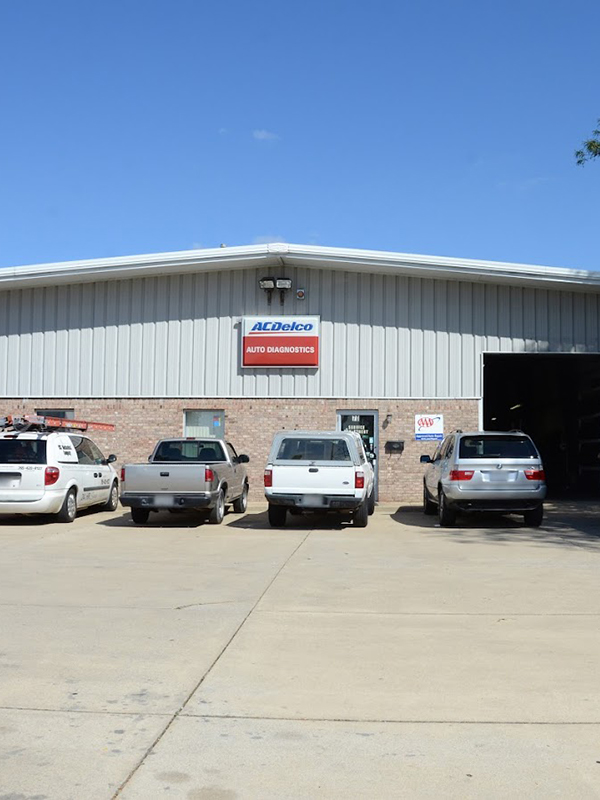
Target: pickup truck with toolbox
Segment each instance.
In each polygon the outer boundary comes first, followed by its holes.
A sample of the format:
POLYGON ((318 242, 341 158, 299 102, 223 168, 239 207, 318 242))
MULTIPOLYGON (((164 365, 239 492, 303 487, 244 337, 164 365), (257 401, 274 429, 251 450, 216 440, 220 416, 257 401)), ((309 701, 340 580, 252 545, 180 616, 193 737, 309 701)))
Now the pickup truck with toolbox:
POLYGON ((124 465, 121 470, 120 501, 123 506, 131 508, 132 520, 138 524, 146 523, 151 512, 168 511, 199 511, 208 517, 209 523, 220 524, 224 517, 226 505, 231 505, 236 513, 246 512, 249 485, 245 466, 249 459, 247 455, 238 455, 232 445, 219 439, 171 438, 158 441, 148 464, 124 465))
POLYGON ((271 527, 285 527, 287 513, 298 514, 306 511, 351 513, 356 527, 365 527, 375 506, 374 470, 365 452, 361 438, 357 433, 349 431, 295 431, 278 432, 274 438, 264 475, 265 495, 268 502, 268 516, 271 527))

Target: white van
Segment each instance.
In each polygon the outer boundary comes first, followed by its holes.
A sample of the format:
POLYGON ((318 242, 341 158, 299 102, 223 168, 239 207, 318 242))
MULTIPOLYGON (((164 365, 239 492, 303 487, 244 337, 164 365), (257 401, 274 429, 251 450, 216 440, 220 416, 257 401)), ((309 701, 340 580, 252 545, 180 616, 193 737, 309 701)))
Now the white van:
POLYGON ((78 433, 52 432, 15 432, 0 433, 0 515, 29 514, 55 514, 60 521, 73 522, 79 508, 100 505, 110 512, 118 508, 118 478, 111 464, 117 459, 113 454, 105 458, 97 446, 87 437, 78 433))

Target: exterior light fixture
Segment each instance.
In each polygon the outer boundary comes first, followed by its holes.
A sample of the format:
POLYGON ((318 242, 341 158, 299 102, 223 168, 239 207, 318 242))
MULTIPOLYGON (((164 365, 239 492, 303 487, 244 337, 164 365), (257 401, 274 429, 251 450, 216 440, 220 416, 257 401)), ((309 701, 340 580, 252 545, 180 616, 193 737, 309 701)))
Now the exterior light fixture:
POLYGON ((385 421, 388 426, 392 421, 393 416, 392 413, 388 413, 386 416, 385 421))
POLYGON ((276 287, 280 293, 280 303, 282 306, 284 305, 285 293, 292 288, 292 280, 285 278, 276 278, 276 287))
POLYGON ((272 293, 275 288, 276 283, 275 278, 269 277, 261 278, 258 282, 261 289, 267 293, 267 301, 270 306, 271 303, 272 293))

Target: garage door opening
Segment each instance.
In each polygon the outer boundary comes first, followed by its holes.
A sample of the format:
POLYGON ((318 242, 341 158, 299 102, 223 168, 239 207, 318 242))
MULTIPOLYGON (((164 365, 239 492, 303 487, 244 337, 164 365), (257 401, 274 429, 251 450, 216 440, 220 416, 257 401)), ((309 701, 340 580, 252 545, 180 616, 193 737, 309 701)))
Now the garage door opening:
POLYGON ((546 471, 549 497, 597 497, 600 490, 600 355, 575 354, 484 354, 483 422, 485 430, 522 430, 532 437, 541 453, 546 471))

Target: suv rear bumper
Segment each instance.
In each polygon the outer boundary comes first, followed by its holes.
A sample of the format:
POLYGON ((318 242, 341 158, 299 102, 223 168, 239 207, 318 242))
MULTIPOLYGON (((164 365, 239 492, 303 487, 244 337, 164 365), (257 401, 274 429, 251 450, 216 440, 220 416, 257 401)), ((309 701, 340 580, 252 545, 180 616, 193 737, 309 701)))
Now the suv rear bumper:
POLYGON ((522 512, 535 509, 539 506, 543 499, 533 499, 529 498, 525 499, 488 500, 476 498, 477 499, 468 499, 464 498, 457 501, 448 501, 448 505, 454 509, 467 512, 472 511, 507 512, 522 512))
POLYGON ((270 504, 288 507, 296 507, 309 510, 353 510, 359 507, 363 502, 363 498, 350 495, 316 495, 294 494, 269 494, 265 496, 270 504))
POLYGON ((219 492, 214 492, 187 494, 129 494, 125 493, 121 495, 120 500, 122 506, 134 508, 144 508, 150 510, 160 510, 173 508, 182 509, 196 509, 209 508, 213 507, 216 503, 219 492))

